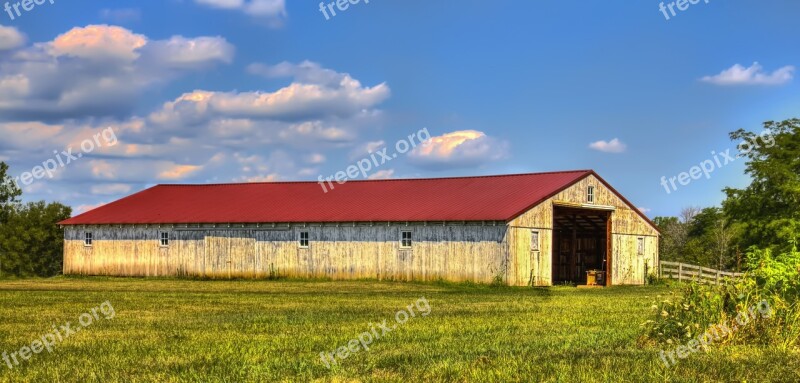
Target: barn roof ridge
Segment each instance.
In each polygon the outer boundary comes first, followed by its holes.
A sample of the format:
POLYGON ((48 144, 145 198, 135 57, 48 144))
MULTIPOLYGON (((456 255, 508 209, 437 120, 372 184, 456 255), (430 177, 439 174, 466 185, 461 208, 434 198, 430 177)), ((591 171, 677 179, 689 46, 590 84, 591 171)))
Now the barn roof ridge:
MULTIPOLYGON (((590 174, 595 172, 591 169, 582 169, 580 170, 554 171, 500 174, 471 176, 431 177, 409 178, 375 179, 367 179, 349 180, 345 183, 391 182, 408 181, 424 181, 447 180, 472 179, 497 178, 541 175, 564 174, 590 174)), ((173 184, 167 183, 154 185, 153 187, 200 187, 223 186, 254 185, 270 185, 293 184, 319 184, 319 181, 260 181, 258 182, 243 182, 194 184, 184 183, 173 184)))

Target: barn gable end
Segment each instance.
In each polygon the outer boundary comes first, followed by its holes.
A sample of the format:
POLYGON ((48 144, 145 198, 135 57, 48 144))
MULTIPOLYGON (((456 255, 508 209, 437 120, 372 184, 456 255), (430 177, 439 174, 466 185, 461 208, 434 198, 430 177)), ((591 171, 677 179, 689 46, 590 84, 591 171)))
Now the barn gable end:
POLYGON ((611 215, 612 241, 612 284, 643 284, 645 280, 645 267, 652 271, 657 267, 659 233, 654 225, 596 174, 592 173, 509 221, 509 242, 510 246, 509 277, 511 284, 518 285, 528 284, 539 285, 553 285, 553 251, 554 207, 559 206, 602 210, 611 215), (540 251, 531 251, 531 237, 533 232, 537 232, 540 238, 540 251), (644 240, 644 254, 638 254, 639 239, 644 240), (593 187, 593 203, 587 201, 589 187, 593 187))

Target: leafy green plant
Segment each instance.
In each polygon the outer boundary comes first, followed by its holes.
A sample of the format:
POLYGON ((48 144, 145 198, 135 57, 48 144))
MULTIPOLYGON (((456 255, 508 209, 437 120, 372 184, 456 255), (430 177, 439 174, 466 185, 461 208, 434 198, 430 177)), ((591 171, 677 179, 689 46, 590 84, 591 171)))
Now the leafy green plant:
POLYGON ((721 324, 732 323, 742 313, 754 313, 755 308, 769 308, 768 315, 751 315, 757 321, 749 321, 718 343, 755 343, 777 345, 785 349, 798 347, 800 339, 800 308, 798 304, 800 280, 800 255, 796 250, 776 256, 769 250, 753 249, 747 253, 749 272, 743 277, 718 286, 690 283, 668 297, 658 297, 652 306, 655 317, 641 324, 644 333, 640 340, 646 344, 659 343, 673 345, 701 335, 710 328, 721 324))

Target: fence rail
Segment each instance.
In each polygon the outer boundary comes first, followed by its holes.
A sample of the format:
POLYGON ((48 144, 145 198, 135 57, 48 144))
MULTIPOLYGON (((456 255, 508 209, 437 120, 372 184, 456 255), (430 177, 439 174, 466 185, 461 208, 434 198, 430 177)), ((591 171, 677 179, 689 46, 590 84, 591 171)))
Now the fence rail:
POLYGON ((728 272, 689 264, 675 262, 661 261, 660 263, 659 276, 662 278, 676 279, 680 281, 695 281, 703 283, 720 284, 730 280, 738 278, 744 275, 743 273, 728 272))

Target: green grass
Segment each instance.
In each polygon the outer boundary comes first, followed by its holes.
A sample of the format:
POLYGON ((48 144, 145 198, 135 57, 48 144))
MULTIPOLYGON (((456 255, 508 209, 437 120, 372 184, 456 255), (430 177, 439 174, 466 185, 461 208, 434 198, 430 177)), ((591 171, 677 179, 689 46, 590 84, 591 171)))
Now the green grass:
POLYGON ((753 346, 729 346, 695 354, 667 370, 658 359, 658 349, 638 347, 639 325, 650 317, 650 307, 656 296, 669 293, 669 287, 621 287, 586 290, 564 287, 536 289, 447 284, 422 284, 379 282, 281 281, 213 281, 92 278, 56 278, 44 280, 2 280, 0 289, 0 351, 13 352, 51 330, 53 324, 77 323, 78 316, 109 300, 117 316, 109 320, 101 319, 56 345, 52 353, 43 352, 11 370, 0 360, 0 382, 172 382, 195 381, 230 382, 269 381, 480 382, 551 381, 555 382, 732 381, 800 381, 800 356, 753 346), (425 296, 432 310, 427 317, 417 316, 371 345, 370 350, 356 352, 330 370, 321 363, 319 352, 331 351, 370 329, 369 323, 394 322, 395 313, 425 296))

